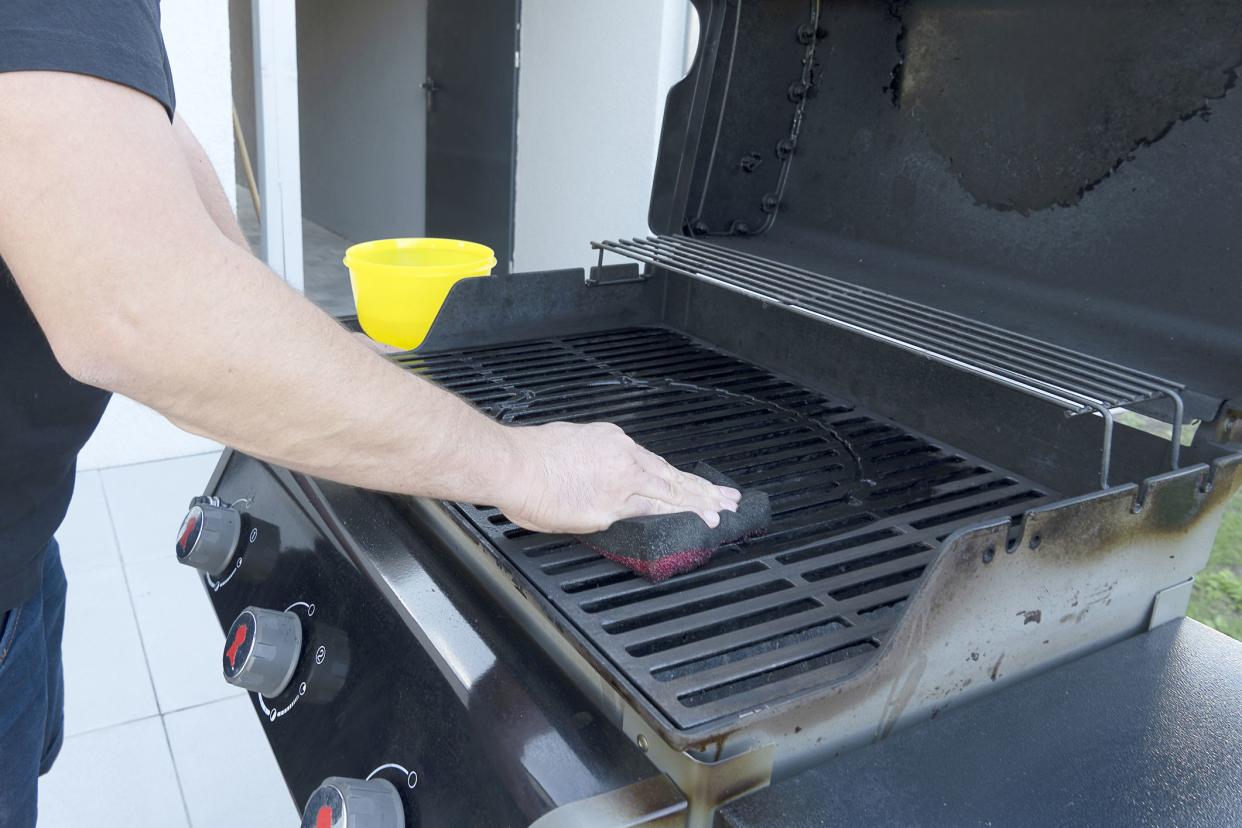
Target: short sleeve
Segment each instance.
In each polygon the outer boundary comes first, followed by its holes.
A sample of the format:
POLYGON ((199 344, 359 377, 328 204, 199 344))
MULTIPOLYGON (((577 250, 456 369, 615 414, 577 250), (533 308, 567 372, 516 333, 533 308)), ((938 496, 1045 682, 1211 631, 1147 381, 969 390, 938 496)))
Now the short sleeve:
POLYGON ((169 64, 160 27, 159 0, 0 0, 0 72, 41 70, 69 72, 94 76, 128 86, 151 96, 164 106, 171 119, 175 110, 175 96, 169 64))

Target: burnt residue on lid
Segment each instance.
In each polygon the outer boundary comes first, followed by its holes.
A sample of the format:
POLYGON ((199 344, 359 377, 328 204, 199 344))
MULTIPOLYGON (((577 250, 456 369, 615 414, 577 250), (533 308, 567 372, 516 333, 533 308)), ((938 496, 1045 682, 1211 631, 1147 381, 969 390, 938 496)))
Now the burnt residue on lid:
POLYGON ((1072 204, 1144 149, 1166 137, 1184 120, 1210 117, 1211 107, 1235 86, 1242 61, 1242 5, 1233 0, 1191 3, 1162 0, 1131 0, 1105 9, 1098 4, 1067 2, 998 6, 990 10, 948 2, 900 3, 890 7, 897 61, 892 73, 892 101, 921 127, 934 147, 949 161, 960 182, 980 204, 1025 212, 1072 204))
POLYGON ((1237 220, 1242 204, 1242 101, 1236 88, 1242 56, 1242 4, 1235 0, 823 0, 694 0, 702 25, 698 56, 689 76, 670 90, 648 220, 655 233, 709 237, 711 243, 857 284, 1183 383, 1188 416, 1212 421, 1230 399, 1242 399, 1237 366, 1242 360, 1238 296, 1237 220), (788 87, 809 65, 814 93, 791 105, 788 87), (796 35, 811 15, 817 24, 814 53, 796 35), (791 108, 798 114, 796 141, 790 144, 791 108))

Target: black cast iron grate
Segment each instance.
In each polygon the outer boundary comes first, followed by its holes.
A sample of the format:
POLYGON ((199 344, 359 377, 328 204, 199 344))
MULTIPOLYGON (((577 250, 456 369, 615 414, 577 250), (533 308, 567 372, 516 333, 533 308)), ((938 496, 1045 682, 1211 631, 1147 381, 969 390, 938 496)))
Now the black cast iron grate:
POLYGON ((858 669, 880 646, 946 535, 963 526, 994 517, 1015 515, 1053 498, 1053 494, 1022 478, 783 378, 669 329, 641 328, 399 358, 405 366, 462 395, 495 417, 519 425, 559 420, 612 422, 678 466, 705 460, 746 487, 760 488, 771 495, 774 519, 767 536, 723 549, 702 569, 653 586, 570 538, 532 533, 515 526, 494 508, 457 504, 457 509, 588 643, 597 666, 618 671, 678 728, 686 729, 837 680, 858 669))

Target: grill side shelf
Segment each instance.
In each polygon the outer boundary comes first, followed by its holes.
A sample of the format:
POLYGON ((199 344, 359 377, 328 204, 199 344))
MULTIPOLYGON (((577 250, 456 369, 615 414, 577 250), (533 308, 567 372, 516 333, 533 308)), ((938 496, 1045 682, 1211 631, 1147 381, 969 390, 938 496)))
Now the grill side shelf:
POLYGON ((1060 406, 1071 416, 1095 412, 1103 421, 1100 487, 1108 489, 1114 429, 1113 410, 1163 398, 1170 401, 1173 431, 1169 451, 1170 469, 1179 468, 1183 413, 1182 384, 1033 338, 845 281, 690 237, 657 236, 625 240, 592 242, 601 266, 606 252, 722 287, 894 346, 1060 406))

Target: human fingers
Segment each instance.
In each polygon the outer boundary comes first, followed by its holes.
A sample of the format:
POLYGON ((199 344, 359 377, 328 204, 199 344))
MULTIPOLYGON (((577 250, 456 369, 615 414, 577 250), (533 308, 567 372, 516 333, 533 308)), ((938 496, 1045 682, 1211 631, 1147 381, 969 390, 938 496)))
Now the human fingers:
POLYGON ((735 488, 718 486, 696 475, 678 470, 662 458, 641 448, 642 455, 637 459, 645 471, 659 479, 660 483, 652 483, 656 493, 645 491, 639 493, 660 497, 673 504, 693 507, 704 503, 713 504, 717 510, 737 511, 740 494, 735 488))
POLYGON ((721 519, 718 511, 708 509, 701 511, 671 504, 660 499, 636 495, 628 499, 617 519, 654 515, 677 514, 688 512, 694 512, 710 528, 714 528, 719 525, 721 519))

